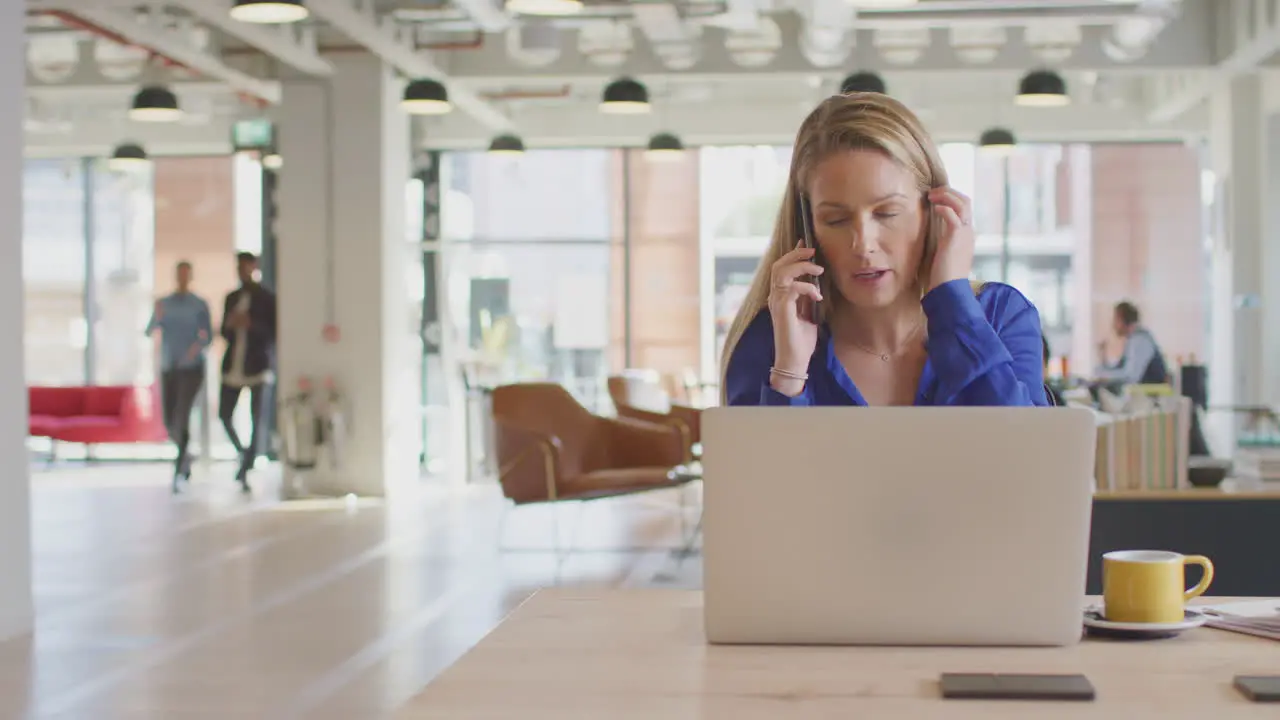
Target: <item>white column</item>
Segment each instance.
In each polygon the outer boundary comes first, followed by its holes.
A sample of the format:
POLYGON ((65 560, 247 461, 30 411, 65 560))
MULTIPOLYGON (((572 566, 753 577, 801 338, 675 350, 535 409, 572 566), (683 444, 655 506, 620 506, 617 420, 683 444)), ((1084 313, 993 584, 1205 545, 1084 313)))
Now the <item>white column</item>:
POLYGON ((1266 215, 1266 159, 1262 86, 1258 75, 1244 75, 1219 90, 1210 101, 1211 119, 1210 152, 1211 167, 1223 182, 1225 209, 1223 234, 1213 252, 1213 325, 1210 364, 1210 393, 1212 404, 1253 404, 1263 401, 1262 311, 1264 226, 1266 215))
MULTIPOLYGON (((318 383, 331 376, 345 395, 350 428, 340 469, 308 471, 300 477, 310 493, 384 496, 402 481, 416 477, 420 441, 414 435, 418 398, 414 373, 418 355, 413 344, 417 330, 411 326, 407 272, 419 248, 405 233, 405 192, 410 173, 409 124, 398 105, 402 85, 390 70, 372 55, 334 55, 335 75, 328 81, 302 80, 287 82, 278 116, 283 166, 278 193, 279 393, 283 399, 294 393, 304 376, 318 383), (330 322, 337 326, 339 339, 327 341, 323 331, 330 322)), ((286 465, 286 484, 296 476, 286 465)))
POLYGON ((8 339, 5 350, 0 350, 0 572, 0 640, 29 632, 33 624, 31 565, 29 470, 25 442, 27 429, 23 339, 22 214, 23 123, 25 66, 24 9, 22 2, 0 3, 0 337, 8 339))
POLYGON ((1280 191, 1280 114, 1270 114, 1265 119, 1265 152, 1258 154, 1266 161, 1266 170, 1263 203, 1266 213, 1264 224, 1262 259, 1259 269, 1262 285, 1262 325, 1261 364, 1263 375, 1261 383, 1264 402, 1280 406, 1280 205, 1275 194, 1280 191))

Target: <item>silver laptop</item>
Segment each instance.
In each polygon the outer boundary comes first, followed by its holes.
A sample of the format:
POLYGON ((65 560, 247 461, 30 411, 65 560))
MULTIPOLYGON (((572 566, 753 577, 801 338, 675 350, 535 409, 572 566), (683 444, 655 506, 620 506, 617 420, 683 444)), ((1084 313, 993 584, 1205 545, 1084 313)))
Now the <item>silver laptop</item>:
POLYGON ((712 643, 1050 646, 1076 643, 1081 636, 1094 473, 1095 422, 1089 410, 1054 408, 836 408, 735 407, 708 409, 702 419, 704 490, 704 590, 706 635, 712 643))

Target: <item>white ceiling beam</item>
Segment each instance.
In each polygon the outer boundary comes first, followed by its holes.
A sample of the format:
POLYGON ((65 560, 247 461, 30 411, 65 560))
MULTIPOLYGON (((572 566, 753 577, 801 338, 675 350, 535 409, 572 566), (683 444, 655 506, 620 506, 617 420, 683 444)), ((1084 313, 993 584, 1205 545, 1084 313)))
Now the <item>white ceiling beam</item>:
POLYGON ((1213 7, 1219 41, 1222 45, 1220 55, 1222 59, 1206 72, 1187 76, 1177 83, 1157 82, 1154 86, 1154 95, 1148 121, 1167 124, 1208 99, 1216 89, 1224 86, 1237 76, 1254 71, 1280 52, 1280 0, 1214 0, 1213 7))
POLYGON ((479 28, 481 30, 488 33, 496 33, 506 31, 512 24, 512 18, 504 9, 500 8, 495 0, 455 0, 455 4, 464 10, 479 28))
MULTIPOLYGON (((665 105, 660 113, 642 117, 605 115, 584 104, 530 106, 519 109, 514 116, 527 147, 642 146, 655 131, 675 132, 688 145, 764 144, 791 145, 796 130, 810 108, 795 102, 763 103, 751 100, 665 105)), ((1141 107, 1120 108, 1083 104, 1046 111, 985 102, 937 105, 920 112, 924 123, 938 142, 975 142, 983 130, 996 125, 1011 127, 1022 142, 1184 141, 1200 136, 1202 130, 1191 118, 1158 128, 1147 123, 1141 107)), ((423 135, 428 147, 446 149, 481 149, 487 146, 491 136, 460 118, 432 118, 423 135)))
POLYGON ((410 78, 433 78, 448 85, 451 103, 491 130, 502 131, 511 129, 510 119, 490 103, 468 89, 448 82, 450 78, 427 54, 416 49, 400 37, 393 26, 380 20, 368 3, 353 4, 351 0, 309 0, 308 7, 313 13, 330 24, 404 75, 410 78))
POLYGON ((726 0, 726 12, 716 17, 712 24, 720 27, 744 31, 749 31, 757 29, 760 19, 759 4, 757 0, 726 0))
POLYGON ((131 11, 119 9, 94 9, 86 3, 73 0, 41 0, 35 9, 64 11, 91 25, 119 36, 129 42, 150 50, 161 56, 213 79, 223 81, 233 90, 272 104, 278 103, 282 95, 280 83, 255 77, 227 65, 221 58, 196 48, 191 43, 190 39, 165 28, 139 22, 131 11))
MULTIPOLYGON (((127 99, 137 92, 139 85, 138 80, 130 81, 93 82, 29 83, 26 87, 28 96, 39 100, 76 102, 76 100, 95 101, 119 101, 122 107, 127 103, 127 99)), ((164 84, 181 98, 204 96, 227 96, 232 92, 224 82, 209 80, 196 80, 194 81, 171 81, 164 84)))
POLYGON ((657 45, 687 42, 690 38, 690 31, 685 25, 675 5, 665 2, 643 2, 632 5, 633 16, 637 25, 651 43, 657 45))
POLYGON ((69 130, 47 132, 29 129, 24 133, 24 153, 29 157, 71 157, 82 156, 101 157, 108 156, 117 144, 130 141, 141 143, 150 155, 222 155, 231 152, 232 118, 213 118, 207 124, 191 125, 180 123, 158 123, 146 128, 140 128, 137 123, 121 118, 117 119, 103 119, 93 122, 75 122, 69 130))
POLYGON ((314 34, 312 30, 301 30, 289 25, 268 26, 242 22, 232 19, 229 14, 230 0, 168 0, 172 4, 183 8, 205 23, 303 73, 315 76, 330 76, 334 71, 334 67, 317 52, 314 34))
MULTIPOLYGON (((1117 62, 1103 50, 1111 28, 1104 26, 1082 27, 1082 40, 1069 57, 1051 66, 1064 71, 1131 72, 1135 73, 1205 68, 1214 63, 1209 27, 1196 24, 1197 13, 1184 13, 1165 28, 1148 52, 1133 62, 1117 62)), ((771 63, 760 67, 745 67, 734 61, 725 47, 725 30, 705 26, 698 61, 687 70, 673 71, 665 67, 647 43, 637 45, 623 67, 626 74, 641 77, 666 76, 678 78, 686 75, 723 78, 820 72, 824 70, 806 59, 798 44, 803 22, 794 14, 782 14, 772 17, 781 28, 782 43, 771 63)), ((973 74, 989 71, 1022 72, 1046 65, 1046 61, 1025 43, 1022 33, 1015 30, 990 63, 968 64, 952 49, 947 32, 934 29, 918 61, 905 66, 886 62, 875 45, 873 32, 859 29, 853 48, 842 67, 888 72, 973 74)), ((624 70, 596 65, 579 53, 566 52, 549 64, 532 67, 512 59, 500 43, 489 43, 480 48, 449 56, 449 75, 458 80, 482 80, 495 85, 535 80, 551 83, 607 78, 620 74, 624 70)), ((564 30, 563 47, 576 47, 576 30, 564 30)), ((856 23, 861 29, 863 18, 861 14, 856 23)))

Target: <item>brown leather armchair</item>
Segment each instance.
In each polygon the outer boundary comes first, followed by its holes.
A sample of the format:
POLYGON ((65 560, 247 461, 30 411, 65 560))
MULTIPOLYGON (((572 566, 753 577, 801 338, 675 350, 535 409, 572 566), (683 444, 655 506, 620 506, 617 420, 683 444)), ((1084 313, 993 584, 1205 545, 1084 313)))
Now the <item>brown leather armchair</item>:
POLYGON ((578 403, 561 385, 550 383, 530 383, 501 386, 493 390, 492 401, 499 480, 505 496, 518 504, 599 498, 680 486, 684 481, 669 478, 670 471, 685 460, 685 438, 678 428, 623 418, 608 418, 595 415, 578 403))
POLYGON ((633 373, 608 377, 607 381, 609 394, 620 417, 665 425, 675 428, 682 434, 685 451, 684 463, 694 460, 693 447, 700 442, 700 409, 671 402, 667 393, 656 379, 633 373))

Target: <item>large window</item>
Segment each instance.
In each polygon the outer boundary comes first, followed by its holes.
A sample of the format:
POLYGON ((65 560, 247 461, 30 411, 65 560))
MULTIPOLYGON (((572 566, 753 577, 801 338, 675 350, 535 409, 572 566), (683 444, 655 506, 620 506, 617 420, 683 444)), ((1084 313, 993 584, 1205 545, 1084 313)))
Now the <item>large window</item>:
POLYGON ((152 384, 155 370, 148 340, 141 333, 153 303, 153 195, 150 171, 122 175, 110 172, 94 159, 27 159, 24 170, 24 265, 27 371, 31 385, 152 384))
POLYGON ((513 158, 478 152, 451 153, 445 156, 443 199, 446 331, 464 351, 457 359, 471 382, 484 385, 526 379, 552 379, 563 383, 591 407, 599 404, 608 367, 605 354, 610 344, 612 215, 612 150, 535 150, 513 158))
POLYGON ((741 305, 759 262, 770 240, 785 186, 792 152, 790 147, 760 146, 704 147, 700 152, 700 178, 702 237, 703 331, 702 374, 705 379, 717 378, 726 332, 741 305))
POLYGON ((27 382, 32 385, 76 385, 85 383, 87 371, 88 324, 85 312, 85 282, 87 263, 84 240, 85 234, 86 163, 77 159, 34 159, 26 161, 24 171, 24 202, 23 271, 25 290, 25 345, 27 382))
POLYGON ((1059 222, 1057 180, 1065 149, 1062 145, 1020 145, 1008 156, 986 153, 971 144, 948 144, 943 147, 944 160, 954 177, 957 168, 972 168, 972 188, 969 192, 974 202, 977 243, 973 276, 978 280, 1008 282, 1028 296, 1040 311, 1042 324, 1054 347, 1069 346, 1073 328, 1072 307, 1073 259, 1078 238, 1088 235, 1068 222, 1059 222))
POLYGON ((93 231, 91 235, 92 278, 90 300, 93 328, 93 383, 104 385, 150 385, 156 378, 151 342, 139 329, 145 327, 154 304, 154 260, 155 238, 153 175, 149 167, 125 174, 111 172, 95 162, 92 170, 93 204, 93 231))

